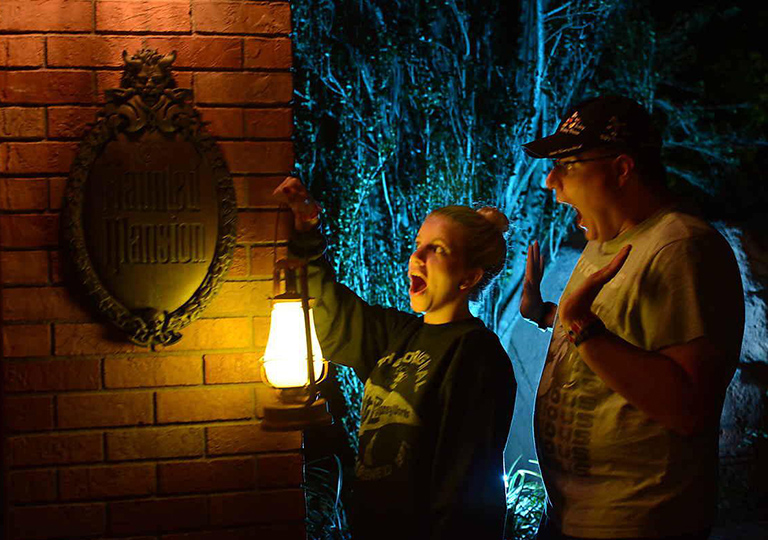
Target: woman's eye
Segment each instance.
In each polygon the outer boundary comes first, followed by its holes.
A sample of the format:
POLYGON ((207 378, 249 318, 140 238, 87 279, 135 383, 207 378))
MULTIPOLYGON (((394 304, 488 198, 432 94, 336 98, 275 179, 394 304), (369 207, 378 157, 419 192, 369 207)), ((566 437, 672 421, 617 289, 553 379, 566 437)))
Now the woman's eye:
POLYGON ((443 247, 439 246, 435 246, 434 249, 435 253, 440 254, 445 254, 445 250, 443 247))

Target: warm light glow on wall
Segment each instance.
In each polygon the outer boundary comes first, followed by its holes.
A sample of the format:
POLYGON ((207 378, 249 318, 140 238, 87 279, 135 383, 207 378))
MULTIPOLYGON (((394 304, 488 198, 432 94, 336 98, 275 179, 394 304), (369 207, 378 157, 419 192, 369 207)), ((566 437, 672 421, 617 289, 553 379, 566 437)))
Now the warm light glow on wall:
MULTIPOLYGON (((268 383, 276 388, 293 388, 309 385, 304 317, 300 300, 294 301, 276 301, 273 305, 269 336, 263 360, 264 373, 268 383)), ((314 373, 316 382, 320 380, 323 370, 323 362, 322 353, 315 329, 312 310, 310 308, 310 328, 312 344, 314 373)))

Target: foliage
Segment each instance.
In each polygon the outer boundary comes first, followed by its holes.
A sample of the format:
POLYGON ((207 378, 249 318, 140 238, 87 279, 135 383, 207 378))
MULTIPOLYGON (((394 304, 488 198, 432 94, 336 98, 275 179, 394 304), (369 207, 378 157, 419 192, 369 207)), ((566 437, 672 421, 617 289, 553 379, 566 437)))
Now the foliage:
POLYGON ((537 470, 518 468, 519 456, 510 469, 510 474, 506 477, 507 489, 507 521, 505 529, 505 537, 510 540, 529 540, 534 539, 545 503, 546 495, 541 476, 538 472, 538 462, 532 460, 528 461, 537 470))
POLYGON ((343 504, 340 498, 342 479, 342 466, 338 457, 320 458, 306 464, 304 488, 307 508, 307 537, 311 540, 349 540, 350 536, 343 504), (329 463, 332 468, 326 468, 329 463))

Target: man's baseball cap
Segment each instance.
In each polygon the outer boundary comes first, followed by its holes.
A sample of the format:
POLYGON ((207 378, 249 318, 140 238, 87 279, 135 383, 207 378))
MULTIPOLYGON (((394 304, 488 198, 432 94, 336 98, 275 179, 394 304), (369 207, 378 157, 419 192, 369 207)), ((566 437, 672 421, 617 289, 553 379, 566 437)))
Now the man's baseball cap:
POLYGON ((557 159, 566 157, 599 147, 618 147, 630 150, 661 150, 661 139, 644 107, 631 99, 620 96, 607 95, 591 99, 572 107, 566 114, 554 134, 522 145, 524 150, 532 158, 546 158, 557 159))

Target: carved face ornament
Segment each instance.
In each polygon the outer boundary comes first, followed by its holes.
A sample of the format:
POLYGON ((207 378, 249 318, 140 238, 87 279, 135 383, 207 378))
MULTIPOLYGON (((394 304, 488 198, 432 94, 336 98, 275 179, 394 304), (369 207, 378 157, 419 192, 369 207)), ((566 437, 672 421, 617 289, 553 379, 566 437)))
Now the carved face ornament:
POLYGON ((151 106, 157 102, 165 90, 173 86, 173 80, 170 73, 170 68, 176 57, 175 51, 163 56, 152 50, 144 49, 137 54, 129 58, 127 51, 123 51, 123 57, 127 68, 120 86, 134 88, 147 104, 151 106))

